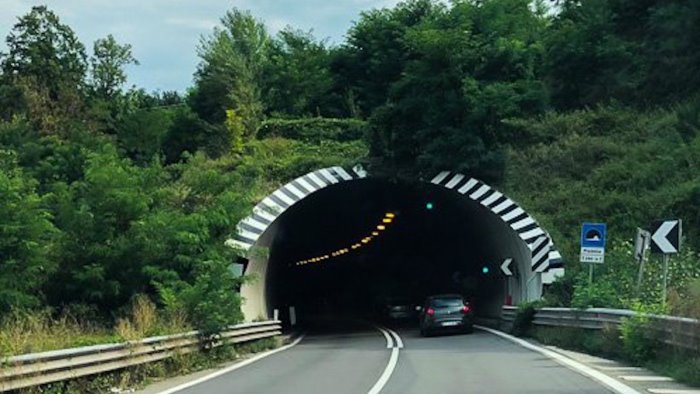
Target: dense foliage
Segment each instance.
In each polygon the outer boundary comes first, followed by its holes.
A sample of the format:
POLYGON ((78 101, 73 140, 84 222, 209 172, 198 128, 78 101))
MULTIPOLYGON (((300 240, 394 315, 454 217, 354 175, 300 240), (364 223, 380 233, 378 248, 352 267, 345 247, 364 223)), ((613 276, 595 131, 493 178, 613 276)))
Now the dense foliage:
MULTIPOLYGON (((16 308, 76 308, 107 318, 120 314, 137 294, 148 294, 164 309, 183 309, 194 324, 209 331, 238 320, 240 300, 233 290, 240 282, 227 267, 236 256, 223 243, 252 204, 280 183, 320 166, 368 163, 376 174, 411 178, 445 169, 457 170, 499 185, 535 214, 554 237, 569 261, 575 261, 575 244, 580 220, 605 220, 617 246, 630 238, 634 229, 664 215, 684 218, 691 252, 680 260, 697 276, 698 259, 691 249, 700 249, 700 109, 699 6, 697 1, 625 0, 556 1, 504 0, 409 0, 394 7, 363 12, 340 45, 331 46, 308 33, 288 28, 274 35, 250 13, 233 8, 222 17, 220 26, 201 41, 194 84, 184 97, 175 92, 150 93, 134 88, 125 91, 125 65, 137 64, 129 44, 120 44, 111 36, 95 41, 90 55, 73 31, 46 7, 33 7, 7 34, 7 51, 0 58, 0 314, 16 308)), ((577 264, 569 264, 569 276, 552 288, 560 303, 629 303, 634 296, 614 281, 630 261, 619 247, 610 258, 619 263, 599 272, 600 290, 586 295, 577 264)))

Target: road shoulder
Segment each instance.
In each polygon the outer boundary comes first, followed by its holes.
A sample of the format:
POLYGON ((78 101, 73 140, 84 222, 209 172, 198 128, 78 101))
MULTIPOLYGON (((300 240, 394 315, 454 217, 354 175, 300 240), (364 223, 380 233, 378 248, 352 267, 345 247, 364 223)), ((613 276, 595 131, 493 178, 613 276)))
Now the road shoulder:
POLYGON ((564 349, 554 346, 543 345, 532 339, 515 337, 497 330, 484 327, 478 327, 483 330, 511 341, 529 349, 543 354, 579 373, 603 384, 618 393, 635 394, 700 394, 700 390, 676 382, 671 378, 662 376, 643 368, 631 366, 618 361, 612 360, 564 349))
POLYGON ((169 377, 154 382, 136 391, 123 391, 126 392, 131 392, 135 394, 155 394, 168 393, 175 389, 179 388, 194 382, 204 381, 235 369, 239 366, 243 366, 264 358, 271 355, 288 349, 297 344, 301 340, 303 336, 294 338, 285 335, 282 339, 282 346, 277 348, 258 353, 252 353, 243 355, 239 358, 223 363, 219 366, 198 371, 186 374, 169 377))

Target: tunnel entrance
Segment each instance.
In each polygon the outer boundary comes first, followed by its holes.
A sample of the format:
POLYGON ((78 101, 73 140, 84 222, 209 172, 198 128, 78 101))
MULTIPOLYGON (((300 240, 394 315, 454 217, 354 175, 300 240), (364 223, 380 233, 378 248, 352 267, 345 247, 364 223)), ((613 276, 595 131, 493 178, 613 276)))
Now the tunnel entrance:
POLYGON ((248 320, 270 316, 275 308, 285 312, 292 305, 299 315, 323 313, 368 314, 384 299, 398 298, 419 304, 428 294, 459 293, 469 300, 478 314, 491 317, 499 315, 502 304, 540 298, 544 273, 551 269, 551 240, 524 211, 509 199, 480 182, 457 174, 442 173, 430 182, 403 182, 377 178, 369 178, 336 167, 309 174, 286 185, 261 202, 252 215, 239 225, 239 232, 231 244, 247 250, 249 262, 246 273, 256 278, 243 286, 244 312, 248 320), (513 276, 505 276, 499 268, 505 259, 512 259, 513 276))

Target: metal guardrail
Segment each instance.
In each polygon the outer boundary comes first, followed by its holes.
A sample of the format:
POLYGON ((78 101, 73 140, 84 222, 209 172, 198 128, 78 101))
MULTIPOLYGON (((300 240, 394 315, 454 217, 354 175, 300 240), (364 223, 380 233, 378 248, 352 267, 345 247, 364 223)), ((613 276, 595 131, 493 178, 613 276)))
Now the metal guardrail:
MULTIPOLYGON (((566 327, 600 330, 611 328, 619 329, 624 319, 637 316, 636 312, 628 310, 600 308, 592 308, 584 310, 565 308, 540 308, 535 314, 533 324, 537 326, 566 327)), ((662 342, 674 346, 694 350, 700 350, 700 321, 695 319, 662 315, 644 315, 649 318, 651 331, 650 336, 662 342)), ((511 306, 503 306, 501 320, 507 325, 513 323, 518 308, 511 306)))
MULTIPOLYGON (((122 343, 90 346, 14 356, 0 361, 0 392, 14 390, 101 373, 113 371, 141 364, 162 360, 178 354, 183 354, 195 351, 201 348, 203 344, 198 331, 166 336, 152 337, 138 341, 122 343)), ((221 332, 211 345, 215 347, 224 344, 241 343, 281 335, 281 321, 266 321, 236 325, 221 332)))

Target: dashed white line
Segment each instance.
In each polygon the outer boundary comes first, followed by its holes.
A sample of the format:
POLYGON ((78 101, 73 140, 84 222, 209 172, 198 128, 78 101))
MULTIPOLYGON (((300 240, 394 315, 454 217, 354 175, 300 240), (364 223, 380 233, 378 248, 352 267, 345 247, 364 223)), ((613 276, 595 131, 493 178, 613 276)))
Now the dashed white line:
POLYGON ((621 372, 626 371, 643 371, 643 368, 637 367, 616 366, 614 367, 596 367, 597 369, 605 371, 621 372))
POLYGON ((620 376, 620 378, 627 381, 642 382, 672 382, 673 380, 672 378, 660 376, 644 376, 628 375, 620 376))

